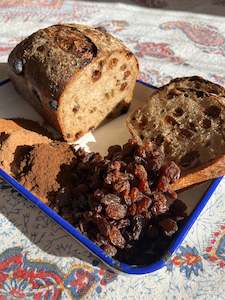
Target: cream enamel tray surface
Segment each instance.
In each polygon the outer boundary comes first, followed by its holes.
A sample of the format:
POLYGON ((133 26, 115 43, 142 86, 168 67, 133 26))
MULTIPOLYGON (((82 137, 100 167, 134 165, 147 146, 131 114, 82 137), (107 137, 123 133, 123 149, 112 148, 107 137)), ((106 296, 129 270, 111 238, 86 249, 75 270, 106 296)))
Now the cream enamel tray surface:
MULTIPOLYGON (((194 224, 202 210, 210 198, 221 179, 221 177, 212 182, 208 182, 198 185, 179 194, 179 198, 185 202, 188 208, 188 213, 189 217, 183 227, 181 228, 168 249, 165 249, 165 254, 161 259, 149 265, 143 267, 121 263, 106 255, 104 251, 83 235, 71 225, 31 193, 22 186, 14 179, 0 169, 0 176, 15 188, 27 199, 36 205, 51 218, 60 225, 90 251, 106 264, 115 270, 128 274, 147 274, 159 269, 165 265, 165 261, 171 256, 183 240, 192 226, 194 224)), ((90 133, 86 135, 79 140, 79 145, 93 151, 98 151, 104 155, 109 145, 116 144, 122 144, 126 142, 130 136, 126 126, 126 120, 127 114, 120 117, 102 126, 92 134, 90 133)), ((21 117, 35 120, 36 121, 43 122, 42 118, 36 113, 34 109, 17 94, 9 80, 0 81, 0 118, 10 118, 21 117)), ((142 82, 137 82, 135 90, 134 97, 130 111, 134 109, 134 107, 142 105, 150 94, 153 92, 154 88, 142 82)))

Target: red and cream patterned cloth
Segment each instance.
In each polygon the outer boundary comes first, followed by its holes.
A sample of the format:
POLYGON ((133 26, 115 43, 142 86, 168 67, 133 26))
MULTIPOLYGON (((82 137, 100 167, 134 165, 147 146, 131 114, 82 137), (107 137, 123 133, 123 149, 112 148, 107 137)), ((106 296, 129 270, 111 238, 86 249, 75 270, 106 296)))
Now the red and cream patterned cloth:
MULTIPOLYGON (((111 274, 89 254, 77 245, 71 237, 29 203, 25 201, 4 182, 0 182, 0 299, 79 299, 83 297, 88 299, 224 299, 225 272, 225 181, 223 179, 201 216, 176 254, 168 263, 166 267, 146 277, 124 277, 111 274)), ((9 52, 21 39, 42 27, 61 22, 73 22, 86 23, 97 26, 102 26, 125 42, 139 57, 141 68, 141 79, 158 87, 174 77, 198 74, 225 86, 225 18, 225 0, 213 0, 184 1, 176 0, 142 0, 118 2, 96 2, 65 0, 0 0, 0 62, 6 62, 9 52)))

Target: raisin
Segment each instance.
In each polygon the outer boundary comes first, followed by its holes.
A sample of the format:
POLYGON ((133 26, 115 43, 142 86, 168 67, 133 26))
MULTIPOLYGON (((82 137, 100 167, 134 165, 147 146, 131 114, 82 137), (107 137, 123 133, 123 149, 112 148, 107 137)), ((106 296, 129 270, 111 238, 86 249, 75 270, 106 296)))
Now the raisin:
POLYGON ((170 91, 167 95, 167 99, 171 100, 172 99, 177 95, 172 91, 170 91))
POLYGON ((94 71, 93 71, 92 75, 92 79, 94 82, 100 79, 101 75, 101 71, 97 70, 96 70, 94 71))
POLYGON ((168 210, 167 204, 167 200, 165 196, 161 193, 155 193, 154 195, 154 199, 153 206, 152 204, 151 210, 154 215, 158 215, 164 213, 168 210))
POLYGON ((40 45, 42 46, 37 47, 37 51, 42 52, 44 52, 44 48, 45 49, 44 45, 40 45))
POLYGON ((141 129, 144 129, 145 127, 148 123, 148 119, 143 115, 142 117, 139 125, 141 129))
POLYGON ((140 180, 147 180, 148 177, 147 172, 145 169, 143 165, 135 165, 135 168, 134 173, 136 177, 140 180))
POLYGON ((178 106, 175 110, 174 115, 177 117, 181 117, 184 113, 183 109, 179 107, 178 106))
POLYGON ((120 197, 117 196, 113 194, 108 194, 106 195, 102 198, 101 198, 100 202, 105 205, 107 205, 105 206, 112 204, 112 203, 116 204, 114 203, 119 204, 120 202, 120 197))
POLYGON ((171 162, 164 166, 161 171, 163 175, 164 175, 168 178, 170 183, 172 183, 176 181, 180 178, 180 170, 178 166, 173 162, 171 162))
POLYGON ((124 80, 128 78, 130 76, 131 72, 130 71, 126 71, 124 74, 123 79, 124 80))
POLYGON ((123 219, 119 221, 118 221, 117 225, 118 229, 120 229, 124 228, 128 226, 130 226, 130 220, 128 219, 123 219))
POLYGON ((119 181, 115 183, 114 186, 114 190, 119 193, 126 191, 129 193, 130 189, 130 185, 128 181, 119 181))
POLYGON ((76 102, 72 110, 75 114, 76 113, 79 111, 80 107, 81 106, 77 103, 76 102))
POLYGON ((126 63, 125 65, 124 63, 120 68, 120 70, 124 71, 127 67, 126 63))
POLYGON ((76 136, 76 139, 79 139, 82 135, 83 134, 82 131, 78 131, 80 132, 77 132, 75 136, 76 136))
POLYGON ((105 96, 108 100, 110 97, 109 93, 105 93, 105 96))
POLYGON ((117 247, 123 249, 125 245, 126 242, 119 229, 114 226, 113 226, 110 231, 109 234, 109 238, 112 244, 117 247))
POLYGON ((147 179, 145 180, 140 180, 139 185, 138 186, 140 191, 144 193, 145 192, 150 192, 149 184, 148 183, 147 179))
POLYGON ((145 196, 144 198, 137 203, 137 208, 136 212, 137 214, 141 214, 148 211, 148 209, 150 206, 152 202, 153 201, 149 198, 145 196))
POLYGON ((187 138, 191 138, 193 135, 193 133, 188 129, 182 128, 184 129, 180 129, 180 133, 183 137, 187 138))
POLYGON ((178 229, 178 227, 176 221, 173 220, 169 218, 165 219, 159 222, 160 227, 162 228, 163 232, 166 236, 170 236, 174 234, 178 229))
POLYGON ((110 203, 106 208, 106 215, 110 218, 115 220, 119 220, 124 218, 126 215, 127 211, 126 207, 120 204, 116 203, 110 203))
POLYGON ((197 132, 196 126, 195 126, 194 122, 189 122, 189 127, 192 131, 197 132))
POLYGON ((157 146, 161 146, 163 144, 164 140, 164 136, 160 134, 156 136, 158 137, 155 138, 155 142, 157 146))
POLYGON ((57 111, 58 107, 58 102, 55 100, 50 100, 49 103, 50 109, 54 111, 57 111))
POLYGON ((137 209, 137 205, 134 203, 132 203, 130 207, 128 209, 129 214, 132 216, 134 216, 136 213, 137 209))
POLYGON ((25 63, 25 59, 23 58, 21 59, 17 59, 14 61, 13 68, 14 72, 18 75, 23 73, 25 63))
POLYGON ((204 120, 203 118, 202 124, 203 128, 208 129, 211 127, 211 120, 207 118, 205 118, 204 120))
POLYGON ((120 91, 124 91, 126 88, 128 84, 126 83, 128 82, 123 82, 120 87, 120 91))
POLYGON ((101 217, 97 217, 95 221, 98 228, 101 234, 107 237, 109 235, 110 231, 111 227, 110 229, 110 225, 107 221, 107 220, 101 217))
POLYGON ((219 116, 221 112, 221 110, 218 106, 214 105, 210 105, 212 106, 207 107, 205 111, 205 113, 207 116, 212 118, 213 119, 217 119, 219 116))
POLYGON ((167 115, 165 118, 165 121, 173 126, 180 124, 171 116, 167 115))
POLYGON ((197 97, 202 98, 204 96, 204 92, 199 90, 200 91, 196 91, 196 93, 197 97))
POLYGON ((172 89, 172 91, 171 89, 167 95, 168 100, 169 99, 173 99, 173 98, 182 94, 182 92, 181 91, 176 89, 172 89))
POLYGON ((126 56, 129 60, 132 56, 133 58, 133 53, 129 51, 130 52, 127 52, 126 56))
POLYGON ((139 189, 136 187, 132 187, 131 191, 130 192, 130 198, 132 202, 134 202, 138 201, 140 196, 139 189))
POLYGON ((116 58, 112 58, 109 63, 109 67, 112 68, 117 65, 118 61, 118 59, 116 58))

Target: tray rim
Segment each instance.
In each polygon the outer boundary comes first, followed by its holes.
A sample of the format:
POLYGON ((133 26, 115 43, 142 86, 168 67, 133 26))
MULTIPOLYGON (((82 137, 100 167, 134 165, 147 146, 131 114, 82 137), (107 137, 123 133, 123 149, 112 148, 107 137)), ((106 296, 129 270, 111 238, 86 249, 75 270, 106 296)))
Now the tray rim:
MULTIPOLYGON (((119 262, 106 254, 102 249, 89 239, 82 234, 72 225, 44 203, 12 177, 0 168, 0 177, 20 193, 24 197, 35 205, 45 213, 49 217, 59 225, 65 230, 83 246, 94 255, 104 263, 115 271, 123 274, 130 275, 145 275, 153 272, 160 269, 166 265, 166 263, 170 258, 176 251, 187 235, 191 228, 210 199, 223 177, 216 178, 203 195, 183 226, 179 231, 176 237, 166 251, 162 258, 155 262, 149 265, 140 267, 119 262)), ((140 80, 137 80, 137 82, 149 88, 157 89, 158 88, 140 80)), ((0 80, 0 87, 10 82, 10 79, 0 80)))

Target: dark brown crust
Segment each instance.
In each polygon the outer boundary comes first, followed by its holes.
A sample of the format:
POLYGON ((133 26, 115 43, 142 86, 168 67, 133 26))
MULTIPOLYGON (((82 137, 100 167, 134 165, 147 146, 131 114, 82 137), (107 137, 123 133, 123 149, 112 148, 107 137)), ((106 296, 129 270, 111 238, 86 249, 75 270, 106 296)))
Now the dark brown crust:
POLYGON ((173 79, 167 84, 163 86, 158 89, 159 90, 165 89, 165 88, 173 83, 178 84, 181 82, 181 83, 185 80, 192 82, 193 81, 201 83, 204 83, 211 93, 213 93, 213 90, 216 94, 220 94, 221 96, 225 96, 225 89, 221 86, 215 83, 205 79, 199 76, 193 76, 189 77, 182 77, 173 79))
POLYGON ((23 61, 23 69, 24 76, 30 80, 33 85, 38 87, 47 97, 57 100, 64 89, 67 82, 75 72, 83 68, 92 61, 92 60, 97 54, 97 48, 90 38, 76 28, 65 25, 53 25, 53 26, 37 31, 16 46, 10 54, 8 61, 12 70, 14 70, 16 62, 19 60, 23 61))

